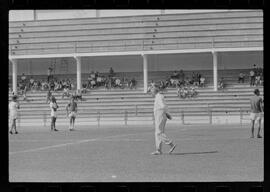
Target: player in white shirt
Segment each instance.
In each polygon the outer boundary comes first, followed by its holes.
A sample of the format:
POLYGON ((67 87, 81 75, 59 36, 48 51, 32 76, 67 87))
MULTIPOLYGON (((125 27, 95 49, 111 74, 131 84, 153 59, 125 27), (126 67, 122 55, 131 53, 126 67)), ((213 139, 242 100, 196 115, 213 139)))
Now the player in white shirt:
POLYGON ((9 133, 12 134, 13 134, 13 129, 15 130, 15 134, 19 134, 18 133, 16 129, 16 123, 17 115, 17 111, 20 107, 18 102, 17 101, 17 97, 15 94, 13 97, 12 95, 12 100, 9 104, 9 108, 10 120, 12 123, 9 133))
POLYGON ((169 153, 172 153, 176 146, 171 139, 168 138, 165 133, 165 127, 167 119, 172 119, 171 115, 168 112, 168 108, 164 101, 164 96, 160 93, 158 87, 157 89, 156 87, 151 90, 152 97, 153 96, 155 97, 154 108, 155 129, 155 135, 156 151, 151 154, 154 155, 158 155, 162 154, 162 149, 161 151, 162 143, 164 143, 171 146, 169 153))
POLYGON ((57 116, 57 112, 58 106, 56 102, 56 100, 54 96, 52 96, 51 99, 50 103, 49 106, 50 104, 51 114, 51 131, 59 131, 55 128, 55 124, 57 116))

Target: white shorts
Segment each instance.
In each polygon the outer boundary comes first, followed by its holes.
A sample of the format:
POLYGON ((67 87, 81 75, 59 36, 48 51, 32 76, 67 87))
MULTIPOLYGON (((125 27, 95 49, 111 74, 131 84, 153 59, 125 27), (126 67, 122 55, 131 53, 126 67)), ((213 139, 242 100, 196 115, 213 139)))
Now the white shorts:
POLYGON ((11 112, 10 115, 10 120, 14 120, 15 119, 16 121, 17 117, 17 113, 15 113, 11 112))
POLYGON ((72 111, 74 112, 70 112, 68 116, 69 116, 70 119, 72 117, 76 118, 76 112, 72 111))
POLYGON ((251 111, 250 115, 250 119, 253 120, 257 121, 255 120, 261 120, 262 118, 262 113, 252 113, 251 111))

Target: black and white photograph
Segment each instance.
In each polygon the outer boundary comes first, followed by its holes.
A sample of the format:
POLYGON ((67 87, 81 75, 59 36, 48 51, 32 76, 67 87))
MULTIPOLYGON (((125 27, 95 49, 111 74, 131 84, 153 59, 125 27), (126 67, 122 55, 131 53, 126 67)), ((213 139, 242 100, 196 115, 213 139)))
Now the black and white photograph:
POLYGON ((259 9, 52 9, 28 10, 9 10, 8 21, 8 59, 9 63, 8 118, 8 176, 9 182, 182 182, 264 182, 264 101, 263 10, 259 9))

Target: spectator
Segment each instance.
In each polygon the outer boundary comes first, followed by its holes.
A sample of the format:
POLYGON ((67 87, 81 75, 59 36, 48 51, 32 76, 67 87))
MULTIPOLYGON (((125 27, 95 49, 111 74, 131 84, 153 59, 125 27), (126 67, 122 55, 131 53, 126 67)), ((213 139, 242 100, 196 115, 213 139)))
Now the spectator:
POLYGON ((155 87, 155 83, 152 79, 151 82, 149 86, 148 87, 147 92, 151 92, 151 90, 155 87))
POLYGON ((23 100, 27 100, 27 96, 26 95, 27 91, 27 87, 28 86, 24 85, 24 88, 22 92, 23 96, 23 100))
POLYGON ((170 77, 173 79, 178 79, 179 77, 179 73, 176 71, 174 71, 172 76, 170 77))
POLYGON ((200 81, 201 75, 202 74, 198 73, 196 75, 197 80, 199 83, 200 86, 200 81))
POLYGON ((258 74, 255 78, 255 85, 258 86, 260 85, 261 81, 261 76, 259 75, 258 74))
POLYGON ((250 86, 254 86, 255 82, 255 73, 253 69, 250 71, 250 86))
POLYGON ((195 86, 191 86, 189 90, 189 93, 190 97, 194 97, 198 95, 198 91, 197 93, 195 86))
POLYGON ((136 89, 136 81, 134 77, 133 77, 130 82, 130 89, 134 89, 132 88, 136 89))
POLYGON ((122 87, 121 81, 120 78, 116 78, 115 81, 115 86, 118 87, 122 87))
POLYGON ((83 100, 82 96, 82 92, 79 88, 78 91, 77 89, 74 95, 75 100, 79 100, 82 101, 83 100))
POLYGON ((68 87, 65 87, 62 95, 62 100, 64 97, 68 97, 69 99, 70 95, 68 87))
POLYGON ((244 79, 245 77, 244 73, 241 72, 239 75, 238 79, 238 83, 242 82, 243 83, 244 83, 244 79))
POLYGON ((47 94, 46 103, 49 103, 51 100, 52 95, 51 90, 48 90, 47 94))
POLYGON ((219 89, 224 89, 224 78, 223 77, 219 79, 218 86, 219 89))
POLYGON ((200 81, 200 85, 201 87, 205 87, 205 78, 201 76, 200 81))
POLYGON ((52 77, 52 69, 53 71, 52 67, 49 67, 47 71, 47 81, 49 82, 52 77))
POLYGON ((30 78, 30 86, 31 90, 34 84, 34 79, 32 75, 30 78))
POLYGON ((96 81, 98 87, 101 86, 102 82, 102 78, 99 76, 98 75, 96 79, 97 83, 96 81))
POLYGON ((26 77, 24 73, 22 73, 21 79, 22 83, 26 83, 26 77))

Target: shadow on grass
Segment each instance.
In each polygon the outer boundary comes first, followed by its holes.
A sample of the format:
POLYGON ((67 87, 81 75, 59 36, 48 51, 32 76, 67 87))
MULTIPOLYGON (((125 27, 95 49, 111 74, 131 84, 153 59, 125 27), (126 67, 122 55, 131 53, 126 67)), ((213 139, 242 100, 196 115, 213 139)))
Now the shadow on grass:
POLYGON ((205 151, 203 152, 190 152, 180 153, 176 153, 166 154, 169 155, 186 155, 201 154, 205 154, 218 153, 218 151, 205 151))

